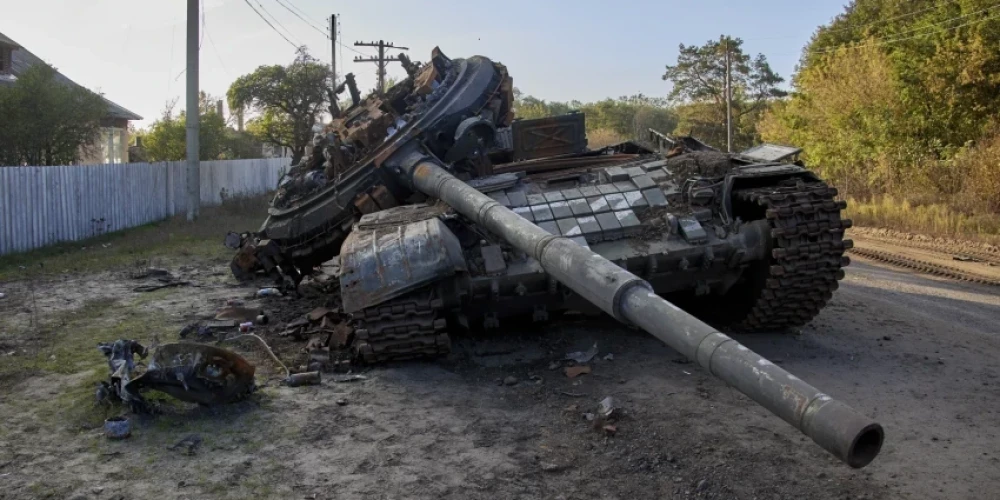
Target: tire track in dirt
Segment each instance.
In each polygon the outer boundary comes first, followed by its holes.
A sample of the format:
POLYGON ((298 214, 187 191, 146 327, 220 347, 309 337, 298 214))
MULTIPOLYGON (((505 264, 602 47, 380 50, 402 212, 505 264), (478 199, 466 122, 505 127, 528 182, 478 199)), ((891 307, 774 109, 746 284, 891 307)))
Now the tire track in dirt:
POLYGON ((964 281, 993 286, 1000 286, 1000 256, 992 256, 989 252, 973 250, 959 246, 910 240, 890 240, 886 238, 873 238, 863 234, 851 234, 855 247, 847 251, 852 255, 928 274, 964 281), (960 258, 972 256, 972 261, 960 258))

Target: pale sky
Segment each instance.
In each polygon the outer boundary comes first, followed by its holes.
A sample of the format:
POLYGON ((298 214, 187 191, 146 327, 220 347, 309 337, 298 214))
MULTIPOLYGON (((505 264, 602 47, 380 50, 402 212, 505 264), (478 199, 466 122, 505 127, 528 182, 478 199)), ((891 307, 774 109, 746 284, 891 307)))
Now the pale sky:
MULTIPOLYGON (((258 17, 247 3, 275 17, 294 42, 307 45, 313 56, 329 64, 331 43, 321 32, 294 16, 281 3, 301 10, 312 24, 325 32, 330 14, 339 14, 341 42, 353 49, 353 42, 383 39, 408 48, 412 59, 426 62, 435 44, 451 57, 483 55, 506 65, 521 91, 548 100, 594 100, 641 92, 651 96, 665 96, 669 87, 661 79, 664 65, 676 62, 678 44, 701 44, 724 33, 744 39, 747 52, 765 54, 775 70, 789 80, 805 43, 817 27, 842 12, 844 0, 668 0, 652 1, 440 0, 428 3, 415 0, 204 0, 206 32, 201 45, 200 88, 222 98, 232 80, 264 64, 286 64, 294 58, 294 48, 258 17)), ((145 128, 160 115, 166 101, 180 97, 177 111, 183 108, 186 0, 3 0, 0 31, 54 66, 68 77, 146 118, 135 125, 145 128)), ((348 48, 338 49, 338 70, 356 73, 362 91, 375 87, 375 64, 351 62, 357 54, 348 48)), ((389 74, 398 77, 405 74, 398 63, 391 63, 389 74)), ((367 55, 376 53, 371 48, 356 48, 367 55)))

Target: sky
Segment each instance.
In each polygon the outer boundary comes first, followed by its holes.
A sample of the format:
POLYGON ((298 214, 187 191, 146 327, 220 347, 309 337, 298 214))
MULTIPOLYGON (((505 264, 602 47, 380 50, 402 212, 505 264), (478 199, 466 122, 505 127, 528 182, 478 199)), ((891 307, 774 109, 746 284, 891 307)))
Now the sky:
MULTIPOLYGON (((362 92, 375 87, 375 64, 351 62, 358 52, 374 55, 375 49, 353 46, 353 42, 383 39, 408 48, 412 59, 425 62, 436 45, 450 58, 483 55, 506 65, 516 85, 523 93, 547 100, 584 102, 639 93, 665 97, 670 87, 661 78, 665 65, 675 63, 679 44, 702 44, 725 33, 743 39, 746 52, 764 54, 778 74, 790 80, 802 49, 816 28, 843 11, 844 0, 572 0, 507 0, 503 2, 475 0, 352 0, 203 0, 204 26, 200 52, 200 88, 222 99, 231 82, 261 65, 286 64, 294 59, 296 49, 256 15, 252 5, 295 44, 305 44, 314 57, 329 64, 332 44, 325 36, 330 13, 339 15, 340 39, 347 47, 337 47, 338 71, 356 73, 362 92), (289 11, 300 10, 309 25, 289 11)), ((6 0, 0 31, 80 84, 145 117, 135 125, 145 128, 161 115, 167 102, 179 98, 175 111, 184 108, 186 0, 6 0)), ((401 77, 405 74, 398 63, 390 63, 389 76, 401 77)))

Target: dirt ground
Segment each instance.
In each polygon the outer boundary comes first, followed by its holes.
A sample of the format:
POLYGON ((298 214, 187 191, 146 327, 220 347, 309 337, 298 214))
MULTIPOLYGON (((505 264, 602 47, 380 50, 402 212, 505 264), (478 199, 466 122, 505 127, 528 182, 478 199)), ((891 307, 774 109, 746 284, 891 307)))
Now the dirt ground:
POLYGON ((975 280, 980 278, 982 282, 993 284, 1000 283, 1000 252, 993 246, 963 242, 908 239, 896 234, 884 234, 871 230, 863 230, 852 233, 855 249, 873 251, 893 257, 900 257, 920 268, 922 263, 928 269, 938 270, 941 274, 950 277, 975 280))
MULTIPOLYGON (((883 423, 887 434, 882 454, 865 470, 850 470, 788 425, 644 333, 609 322, 563 320, 540 327, 507 327, 502 333, 456 339, 456 353, 448 360, 391 364, 365 371, 366 380, 340 384, 328 376, 321 386, 290 388, 270 383, 247 401, 215 409, 166 403, 163 415, 137 418, 131 439, 112 443, 101 436, 102 418, 118 411, 95 406, 92 388, 107 372, 95 342, 127 337, 143 341, 175 342, 181 326, 232 298, 249 296, 255 290, 235 284, 222 260, 207 259, 168 269, 198 285, 139 294, 121 270, 40 279, 14 289, 9 282, 0 309, 0 471, 0 498, 457 498, 622 499, 645 498, 838 499, 1000 498, 1000 439, 996 425, 1000 412, 1000 299, 997 288, 936 278, 856 260, 830 306, 799 334, 743 335, 736 338, 798 376, 883 423), (550 365, 570 351, 585 350, 596 342, 600 350, 591 373, 572 380, 550 365), (613 437, 597 430, 582 416, 611 395, 624 412, 613 437), (167 447, 192 433, 204 440, 193 456, 167 447), (500 383, 511 375, 518 380, 513 386, 500 383)), ((283 307, 282 298, 257 300, 265 309, 283 307)))

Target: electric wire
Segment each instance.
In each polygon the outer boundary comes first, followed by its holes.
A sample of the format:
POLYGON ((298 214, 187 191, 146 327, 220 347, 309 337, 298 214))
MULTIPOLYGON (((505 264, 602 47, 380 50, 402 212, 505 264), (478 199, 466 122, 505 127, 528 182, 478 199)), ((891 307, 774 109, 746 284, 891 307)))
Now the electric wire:
POLYGON ((871 43, 863 43, 852 45, 836 47, 820 50, 808 51, 812 54, 820 54, 833 52, 841 50, 848 50, 868 47, 873 46, 882 46, 918 38, 929 35, 944 33, 956 30, 963 27, 974 25, 1000 18, 1000 14, 989 17, 946 28, 942 30, 934 31, 927 31, 929 28, 938 27, 949 22, 961 19, 993 9, 1000 7, 1000 3, 987 8, 968 14, 949 19, 932 25, 913 30, 909 30, 898 34, 893 38, 885 38, 873 40, 871 43), (917 32, 918 31, 926 31, 913 36, 903 37, 899 37, 899 35, 917 32))
POLYGON ((268 16, 291 37, 298 45, 296 45, 300 47, 304 45, 294 36, 292 31, 283 26, 278 19, 267 10, 259 0, 255 0, 255 2, 267 16, 268 16))
POLYGON ((283 34, 279 31, 265 18, 260 13, 248 0, 243 1, 269 26, 287 42, 291 45, 297 50, 300 47, 294 43, 290 40, 283 34))
POLYGON ((329 39, 329 34, 323 30, 319 28, 293 10, 281 0, 275 0, 276 2, 305 23, 310 27, 322 34, 325 38, 329 39))

